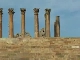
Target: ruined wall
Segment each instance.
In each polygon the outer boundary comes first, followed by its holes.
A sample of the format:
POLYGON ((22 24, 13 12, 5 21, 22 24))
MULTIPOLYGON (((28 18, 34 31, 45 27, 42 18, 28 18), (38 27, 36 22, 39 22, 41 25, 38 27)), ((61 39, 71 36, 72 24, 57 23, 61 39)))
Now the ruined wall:
MULTIPOLYGON (((20 33, 16 33, 18 34, 14 35, 14 38, 21 38, 22 36, 21 35, 23 34, 20 33)), ((31 37, 30 33, 26 32, 25 33, 25 38, 30 37, 31 37)))
POLYGON ((0 60, 80 60, 80 38, 1 38, 0 41, 0 60))

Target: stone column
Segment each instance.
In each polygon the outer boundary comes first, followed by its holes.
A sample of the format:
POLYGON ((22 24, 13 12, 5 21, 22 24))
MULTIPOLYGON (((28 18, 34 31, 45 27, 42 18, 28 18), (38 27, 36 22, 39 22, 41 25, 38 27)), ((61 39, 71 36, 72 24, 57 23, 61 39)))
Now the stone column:
POLYGON ((35 21, 34 25, 35 24, 34 28, 35 30, 34 29, 35 33, 35 38, 39 37, 39 22, 38 17, 39 9, 37 8, 32 9, 34 10, 34 23, 35 21))
POLYGON ((10 8, 8 9, 9 13, 8 11, 9 15, 9 38, 13 38, 14 36, 13 24, 13 17, 14 13, 15 13, 13 8, 10 8))
POLYGON ((50 15, 51 9, 45 9, 46 17, 46 37, 50 37, 50 15))
POLYGON ((2 12, 3 8, 0 8, 0 38, 2 38, 2 18, 3 10, 2 12))
POLYGON ((24 37, 25 37, 25 13, 26 9, 24 8, 19 9, 21 10, 21 36, 24 37))
POLYGON ((46 13, 44 14, 45 20, 45 38, 46 36, 46 13))
POLYGON ((56 16, 56 21, 55 26, 56 24, 55 31, 55 37, 60 37, 60 25, 59 16, 56 16))
POLYGON ((56 22, 54 22, 54 37, 56 37, 56 22))

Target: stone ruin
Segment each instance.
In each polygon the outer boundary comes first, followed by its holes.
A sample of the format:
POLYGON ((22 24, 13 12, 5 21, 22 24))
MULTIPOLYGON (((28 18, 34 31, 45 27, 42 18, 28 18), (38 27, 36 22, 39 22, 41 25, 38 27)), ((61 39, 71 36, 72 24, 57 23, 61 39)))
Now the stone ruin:
MULTIPOLYGON (((45 9, 45 15, 44 13, 45 21, 45 28, 42 28, 40 32, 39 29, 39 16, 38 18, 39 9, 37 8, 35 8, 33 9, 34 13, 34 34, 35 38, 40 37, 50 37, 51 33, 50 35, 50 15, 51 9, 45 9)), ((21 37, 25 37, 29 35, 30 38, 32 36, 30 34, 25 32, 25 15, 26 9, 24 8, 20 8, 21 14, 21 33, 20 34, 16 34, 16 37, 14 34, 14 30, 13 17, 14 13, 15 13, 13 8, 9 8, 8 10, 9 18, 9 27, 8 25, 9 29, 9 38, 21 37)), ((60 20, 59 22, 60 19, 59 18, 61 17, 57 16, 56 17, 56 21, 54 23, 54 37, 60 37, 60 20)), ((0 38, 2 38, 2 20, 3 8, 0 8, 0 38)))
POLYGON ((27 38, 27 39, 24 37, 31 37, 31 35, 27 32, 25 30, 25 15, 26 9, 24 8, 19 9, 21 10, 21 33, 16 33, 18 34, 14 35, 14 31, 13 18, 13 14, 15 13, 13 8, 10 8, 8 9, 9 13, 8 11, 9 15, 9 38, 2 38, 2 16, 3 12, 2 10, 4 9, 0 8, 0 60, 80 60, 80 38, 60 38, 60 16, 56 16, 56 19, 54 23, 54 37, 57 37, 55 38, 49 38, 50 36, 50 15, 51 9, 45 9, 45 15, 44 13, 45 21, 45 27, 43 28, 39 31, 39 22, 38 17, 39 9, 37 8, 32 9, 34 10, 34 32, 35 38, 27 38), (39 37, 47 37, 45 38, 37 38, 39 37))
POLYGON ((42 28, 39 32, 39 37, 45 37, 45 28, 42 28))
MULTIPOLYGON (((22 34, 18 33, 13 37, 16 38, 20 38, 22 36, 20 35, 22 34)), ((27 37, 31 37, 30 33, 26 32, 25 31, 25 35, 26 39, 27 37)))

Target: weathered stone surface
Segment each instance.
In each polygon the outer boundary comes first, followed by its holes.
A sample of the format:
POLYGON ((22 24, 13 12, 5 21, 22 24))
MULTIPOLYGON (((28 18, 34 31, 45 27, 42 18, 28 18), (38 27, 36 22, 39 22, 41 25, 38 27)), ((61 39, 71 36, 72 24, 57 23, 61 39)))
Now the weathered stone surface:
POLYGON ((34 10, 34 25, 35 23, 34 28, 35 38, 39 37, 39 18, 38 17, 39 9, 37 8, 32 9, 34 10))
POLYGON ((24 8, 19 9, 21 10, 21 36, 24 37, 25 37, 25 15, 26 9, 24 8))
POLYGON ((42 28, 39 32, 39 37, 45 37, 46 36, 45 33, 45 28, 42 28))
POLYGON ((60 37, 60 18, 59 17, 61 16, 56 16, 56 21, 54 23, 54 37, 60 37))
MULTIPOLYGON (((15 36, 14 34, 14 38, 21 38, 23 36, 19 33, 18 32, 15 36)), ((30 33, 26 32, 25 33, 25 37, 23 38, 31 37, 30 33)))
POLYGON ((8 9, 9 13, 8 11, 9 15, 9 38, 13 38, 14 36, 14 32, 13 21, 13 17, 14 13, 15 13, 13 8, 10 8, 8 9))
POLYGON ((51 9, 45 9, 45 19, 46 17, 45 21, 46 19, 45 23, 46 27, 45 25, 46 31, 45 29, 46 33, 46 37, 50 37, 50 15, 51 9))
POLYGON ((0 38, 2 38, 2 20, 3 8, 0 8, 0 38))
POLYGON ((24 38, 1 38, 0 41, 0 59, 3 60, 23 60, 21 59, 26 60, 80 60, 80 42, 80 38, 26 38, 28 39, 24 38), (73 49, 72 46, 79 46, 78 48, 74 47, 73 49))

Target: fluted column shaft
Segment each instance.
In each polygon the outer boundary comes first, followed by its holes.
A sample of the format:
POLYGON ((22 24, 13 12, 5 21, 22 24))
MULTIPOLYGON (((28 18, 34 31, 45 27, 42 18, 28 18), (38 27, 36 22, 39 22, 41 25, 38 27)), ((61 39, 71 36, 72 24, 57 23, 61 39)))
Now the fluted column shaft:
POLYGON ((50 37, 50 13, 51 9, 45 9, 46 15, 46 23, 45 21, 46 25, 46 37, 50 37))
POLYGON ((21 36, 24 37, 25 37, 25 13, 26 9, 22 8, 20 9, 21 11, 21 36))
POLYGON ((34 23, 35 21, 34 25, 35 24, 34 28, 35 30, 34 29, 35 33, 35 38, 38 37, 39 37, 39 21, 38 17, 39 9, 37 8, 32 9, 34 10, 34 23))
POLYGON ((2 12, 3 8, 0 8, 0 38, 2 38, 2 18, 3 10, 2 12))
POLYGON ((14 13, 15 13, 13 8, 10 8, 8 9, 9 13, 8 11, 9 15, 9 38, 13 38, 14 36, 14 32, 13 21, 13 17, 14 13))

